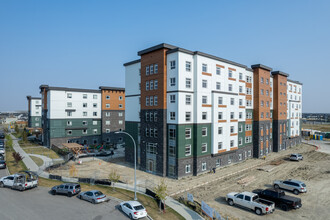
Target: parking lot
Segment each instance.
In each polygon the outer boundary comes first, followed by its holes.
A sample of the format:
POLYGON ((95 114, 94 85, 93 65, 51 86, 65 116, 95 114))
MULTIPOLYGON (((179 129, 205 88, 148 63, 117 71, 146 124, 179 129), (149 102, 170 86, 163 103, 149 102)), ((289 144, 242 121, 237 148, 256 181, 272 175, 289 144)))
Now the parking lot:
MULTIPOLYGON (((48 188, 39 187, 34 189, 28 190, 22 192, 5 188, 0 188, 0 220, 7 220, 23 219, 28 220, 45 220, 43 219, 52 220, 65 219, 69 220, 78 219, 91 219, 96 220, 109 219, 120 220, 129 219, 115 207, 120 203, 112 200, 108 201, 110 202, 95 205, 83 200, 80 200, 74 196, 70 198, 66 196, 58 195, 54 196, 50 194, 48 188)), ((0 170, 0 177, 7 175, 5 170, 0 170)))

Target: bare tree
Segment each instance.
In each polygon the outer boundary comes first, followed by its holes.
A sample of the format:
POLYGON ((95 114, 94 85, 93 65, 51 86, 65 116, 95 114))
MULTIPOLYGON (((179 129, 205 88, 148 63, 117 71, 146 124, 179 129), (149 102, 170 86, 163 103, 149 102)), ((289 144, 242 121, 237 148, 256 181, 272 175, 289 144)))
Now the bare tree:
POLYGON ((109 179, 111 182, 111 183, 113 190, 115 190, 114 186, 116 182, 117 183, 119 181, 121 176, 118 174, 116 170, 112 170, 109 175, 109 179))
POLYGON ((158 185, 154 188, 154 191, 156 195, 156 197, 160 200, 159 204, 160 212, 161 210, 161 203, 163 203, 164 205, 164 210, 165 212, 165 200, 168 195, 167 190, 167 184, 166 184, 164 179, 162 179, 158 185))

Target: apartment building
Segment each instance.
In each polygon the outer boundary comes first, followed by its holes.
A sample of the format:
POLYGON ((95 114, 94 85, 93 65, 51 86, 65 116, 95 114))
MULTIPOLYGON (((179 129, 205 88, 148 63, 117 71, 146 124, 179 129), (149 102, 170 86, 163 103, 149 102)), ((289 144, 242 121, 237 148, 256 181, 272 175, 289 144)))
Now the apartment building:
MULTIPOLYGON (((120 100, 115 100, 119 94, 124 94, 124 89, 108 87, 102 87, 98 90, 69 88, 61 87, 51 87, 47 85, 40 85, 40 91, 42 98, 42 122, 43 134, 42 138, 44 145, 49 146, 64 143, 70 143, 72 142, 80 144, 89 145, 103 144, 104 142, 111 143, 117 143, 114 138, 111 142, 111 136, 116 131, 124 128, 124 123, 119 124, 117 115, 110 111, 118 111, 120 100), (101 117, 103 113, 106 117, 101 117), (109 107, 109 109, 107 105, 113 105, 109 107), (111 121, 113 125, 111 128, 111 121)), ((124 111, 124 107, 121 103, 120 111, 124 111)))
POLYGON ((42 113, 41 102, 41 98, 35 97, 27 96, 28 104, 28 127, 31 128, 40 128, 41 126, 41 117, 42 113))

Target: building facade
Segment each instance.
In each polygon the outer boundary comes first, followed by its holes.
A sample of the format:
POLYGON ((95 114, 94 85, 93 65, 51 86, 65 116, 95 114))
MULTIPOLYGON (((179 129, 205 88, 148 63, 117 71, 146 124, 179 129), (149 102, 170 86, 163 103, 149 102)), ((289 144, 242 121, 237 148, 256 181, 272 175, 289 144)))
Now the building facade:
POLYGON ((41 126, 41 119, 42 111, 41 98, 35 97, 27 96, 28 104, 28 127, 31 128, 40 128, 41 126))
MULTIPOLYGON (((140 59, 124 64, 126 72, 126 131, 132 135, 137 144, 137 156, 140 169, 158 175, 176 178, 193 175, 197 175, 215 168, 244 160, 253 156, 259 157, 274 151, 278 151, 286 148, 291 137, 287 128, 288 122, 288 102, 287 79, 288 75, 260 64, 249 67, 241 64, 197 51, 192 51, 166 44, 161 44, 138 52, 140 59)), ((126 142, 126 160, 132 162, 134 157, 132 143, 126 142)), ((294 143, 299 143, 299 127, 294 132, 298 139, 294 143)), ((296 96, 299 91, 298 86, 296 96)))
MULTIPOLYGON (((42 126, 43 130, 42 141, 47 146, 58 145, 64 143, 72 143, 72 142, 85 145, 93 145, 104 144, 103 140, 107 140, 111 144, 111 139, 107 139, 110 132, 103 134, 103 130, 107 131, 107 127, 103 128, 103 122, 106 124, 108 120, 102 119, 102 98, 110 88, 97 90, 68 88, 62 87, 50 87, 47 85, 40 85, 40 91, 42 98, 42 126)), ((124 124, 121 128, 117 126, 118 129, 124 129, 124 124)), ((121 90, 118 87, 117 90, 121 90)))

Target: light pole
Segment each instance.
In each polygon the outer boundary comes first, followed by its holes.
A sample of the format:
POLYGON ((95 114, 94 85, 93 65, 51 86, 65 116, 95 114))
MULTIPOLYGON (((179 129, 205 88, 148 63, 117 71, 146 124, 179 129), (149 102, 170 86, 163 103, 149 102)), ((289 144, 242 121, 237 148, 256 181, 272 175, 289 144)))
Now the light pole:
POLYGON ((118 134, 121 133, 128 135, 132 140, 134 145, 134 200, 137 200, 136 189, 136 144, 134 139, 129 133, 121 131, 118 131, 114 133, 118 134))

